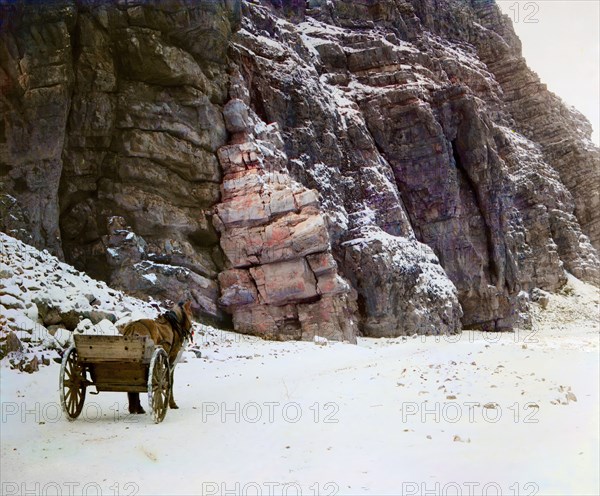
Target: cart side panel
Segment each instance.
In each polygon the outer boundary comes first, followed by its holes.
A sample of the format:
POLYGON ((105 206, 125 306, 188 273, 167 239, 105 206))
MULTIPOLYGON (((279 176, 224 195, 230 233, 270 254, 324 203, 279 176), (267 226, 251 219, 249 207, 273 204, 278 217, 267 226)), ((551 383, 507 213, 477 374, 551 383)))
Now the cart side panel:
POLYGON ((141 363, 148 363, 147 355, 154 346, 152 340, 146 337, 138 336, 109 336, 77 335, 77 333, 74 337, 77 350, 79 356, 79 360, 85 363, 96 363, 109 362, 130 363, 134 362, 141 363))

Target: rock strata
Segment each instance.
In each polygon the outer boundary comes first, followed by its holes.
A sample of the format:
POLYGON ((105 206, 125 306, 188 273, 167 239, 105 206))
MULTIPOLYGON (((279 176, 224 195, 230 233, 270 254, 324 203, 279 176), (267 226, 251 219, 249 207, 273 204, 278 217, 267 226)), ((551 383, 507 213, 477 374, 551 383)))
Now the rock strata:
POLYGON ((291 178, 286 168, 287 158, 277 145, 281 140, 277 124, 253 126, 249 110, 240 99, 232 99, 225 107, 224 112, 228 129, 233 133, 232 143, 218 149, 218 157, 224 173, 221 189, 221 202, 216 206, 213 221, 221 235, 220 244, 227 260, 227 268, 219 274, 221 293, 219 303, 233 315, 234 328, 240 332, 257 334, 267 338, 312 340, 316 336, 356 343, 357 321, 354 312, 356 298, 347 281, 340 276, 332 253, 326 220, 321 211, 317 192, 306 188, 291 178))
MULTIPOLYGON (((566 281, 565 269, 584 279, 597 282, 600 266, 594 240, 596 192, 570 187, 570 169, 596 183, 593 161, 597 151, 588 140, 590 127, 541 86, 528 87, 531 71, 508 61, 520 61, 520 46, 510 24, 492 2, 446 1, 442 8, 431 0, 365 2, 336 0, 309 2, 308 9, 298 5, 289 23, 282 19, 282 7, 271 1, 245 5, 243 27, 233 38, 232 56, 248 89, 249 105, 266 121, 276 121, 284 132, 291 173, 296 179, 320 192, 324 211, 334 220, 329 233, 342 270, 357 290, 362 330, 368 334, 379 335, 371 323, 382 322, 383 332, 404 333, 414 328, 397 305, 384 303, 390 292, 379 290, 384 273, 379 236, 371 235, 373 229, 398 238, 384 249, 401 258, 405 241, 415 240, 431 248, 458 292, 464 326, 500 330, 519 325, 521 291, 559 289, 566 281), (544 143, 560 136, 567 149, 575 146, 568 165, 544 143), (354 277, 357 246, 362 246, 361 265, 380 266, 373 270, 379 277, 354 277), (512 102, 526 93, 531 95, 526 108, 512 102), (385 311, 368 302, 380 301, 385 311), (587 158, 575 164, 577 153, 587 158), (516 91, 508 92, 512 80, 516 91)), ((438 301, 430 306, 438 313, 443 306, 438 301)), ((401 271, 389 277, 403 279, 401 271)))
POLYGON ((66 0, 37 3, 11 2, 0 5, 0 81, 2 86, 0 148, 0 228, 40 248, 47 248, 81 270, 140 296, 174 299, 193 292, 197 317, 211 317, 223 325, 226 317, 217 309, 217 276, 221 257, 217 235, 205 212, 219 200, 220 170, 215 151, 228 140, 221 109, 227 98, 227 42, 240 24, 240 0, 152 2, 77 2, 66 0), (119 216, 138 240, 144 240, 144 251, 137 253, 132 240, 120 240, 110 222, 119 216))

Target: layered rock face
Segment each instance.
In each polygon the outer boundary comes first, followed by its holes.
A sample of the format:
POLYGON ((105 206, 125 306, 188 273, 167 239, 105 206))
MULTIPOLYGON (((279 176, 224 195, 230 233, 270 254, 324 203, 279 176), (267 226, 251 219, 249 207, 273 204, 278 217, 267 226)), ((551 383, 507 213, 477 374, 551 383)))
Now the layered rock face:
POLYGON ((226 324, 229 313, 237 330, 280 338, 307 338, 315 334, 352 341, 357 333, 373 336, 457 332, 462 326, 505 330, 517 324, 525 293, 534 289, 557 290, 566 281, 565 270, 595 283, 599 276, 600 197, 598 149, 591 144, 589 123, 549 92, 527 67, 509 20, 489 0, 313 0, 302 2, 221 0, 217 1, 115 2, 56 2, 33 6, 1 6, 0 67, 2 124, 0 135, 0 229, 61 255, 81 269, 139 295, 173 299, 192 296, 197 315, 226 324))
MULTIPOLYGON (((592 235, 598 214, 582 204, 594 205, 596 192, 579 193, 561 176, 563 167, 529 129, 541 133, 536 118, 555 127, 547 136, 561 134, 588 158, 577 166, 581 176, 594 180, 593 150, 566 108, 560 104, 561 120, 554 122, 558 100, 545 91, 538 94, 539 105, 526 111, 513 101, 517 93, 503 90, 512 76, 499 74, 496 53, 519 60, 520 48, 506 18, 489 2, 444 2, 385 0, 368 3, 348 0, 312 1, 306 7, 281 7, 275 2, 245 6, 243 28, 233 39, 232 55, 249 87, 250 104, 265 121, 277 121, 284 132, 292 174, 303 183, 320 190, 326 210, 333 220, 332 239, 344 272, 357 288, 364 333, 380 335, 371 321, 401 333, 409 321, 397 307, 386 309, 384 320, 370 301, 382 302, 393 291, 381 289, 380 277, 352 277, 357 268, 349 248, 355 246, 354 239, 368 238, 359 262, 362 267, 382 261, 381 246, 364 229, 378 229, 392 236, 397 246, 391 252, 402 257, 402 241, 414 238, 432 248, 459 294, 464 325, 492 329, 512 328, 517 318, 521 291, 537 287, 554 290, 565 283, 564 267, 583 279, 598 280, 598 255, 580 226, 592 235)), ((407 275, 393 271, 401 286, 409 285, 407 275)), ((380 266, 374 273, 384 274, 380 266)))
POLYGON ((24 241, 33 243, 37 248, 47 248, 58 255, 63 255, 59 226, 59 202, 58 193, 73 77, 73 57, 70 33, 75 27, 76 11, 73 3, 62 3, 43 8, 6 4, 1 6, 0 74, 2 129, 0 134, 1 192, 5 194, 11 193, 11 197, 5 196, 1 199, 5 209, 1 228, 12 235, 21 235, 24 241), (13 216, 19 218, 20 222, 14 222, 13 216))
POLYGON ((233 133, 232 144, 220 148, 218 154, 224 175, 221 189, 222 195, 212 220, 221 234, 220 243, 228 262, 228 269, 218 274, 222 295, 219 302, 232 313, 235 330, 275 339, 312 339, 316 336, 351 342, 356 342, 357 324, 354 309, 354 296, 349 285, 337 272, 337 266, 332 254, 326 219, 320 211, 318 193, 292 180, 287 171, 287 158, 277 146, 283 143, 276 124, 266 126, 260 123, 254 125, 243 100, 233 99, 224 108, 228 129, 233 133))
MULTIPOLYGON (((599 247, 600 199, 600 151, 590 140, 592 130, 589 122, 574 108, 565 105, 541 83, 538 76, 528 68, 521 52, 521 43, 514 33, 509 17, 503 16, 494 3, 482 0, 473 1, 470 6, 457 0, 448 1, 445 10, 441 13, 433 1, 410 1, 426 29, 456 42, 470 45, 501 91, 494 96, 504 114, 508 114, 508 121, 494 122, 509 128, 511 132, 494 132, 494 140, 517 185, 517 202, 529 230, 539 231, 544 223, 544 230, 549 232, 567 269, 579 277, 594 282, 598 281, 597 251, 599 247), (589 240, 580 236, 581 231, 589 236, 589 240), (547 208, 540 210, 540 203, 547 208)), ((539 237, 531 235, 528 240, 537 256, 543 256, 542 249, 534 247, 539 237)), ((471 89, 477 88, 471 81, 466 81, 471 89)))
POLYGON ((0 58, 2 85, 2 180, 4 192, 17 200, 15 207, 7 197, 4 203, 23 212, 24 221, 17 225, 8 218, 5 229, 10 233, 31 232, 35 246, 49 248, 77 267, 124 289, 161 298, 166 293, 173 299, 192 297, 197 314, 221 321, 224 316, 216 304, 220 254, 217 235, 205 211, 218 201, 221 174, 215 150, 228 140, 220 108, 227 99, 227 41, 240 22, 240 0, 190 2, 183 0, 172 2, 51 2, 2 6, 2 36, 0 58), (130 267, 121 265, 130 257, 113 256, 115 239, 110 227, 113 216, 119 216, 147 245, 130 267), (154 276, 159 276, 156 286, 149 283, 154 276), (148 263, 138 266, 139 256, 148 263))
MULTIPOLYGON (((596 250, 600 250, 600 150, 590 140, 592 129, 590 123, 575 108, 565 106, 562 101, 549 91, 536 74, 528 68, 525 60, 522 56, 520 43, 507 18, 500 15, 499 11, 487 2, 479 0, 474 2, 474 11, 481 24, 472 26, 468 41, 477 47, 478 55, 487 65, 503 89, 503 100, 522 134, 539 145, 545 161, 559 174, 560 180, 570 192, 569 207, 573 204, 575 217, 551 220, 555 224, 578 222, 596 250), (498 43, 498 35, 502 36, 503 43, 498 43)), ((558 248, 566 259, 571 258, 573 241, 557 239, 558 248)), ((554 228, 557 238, 561 238, 560 228, 554 228)), ((566 262, 568 267, 577 265, 566 262)))

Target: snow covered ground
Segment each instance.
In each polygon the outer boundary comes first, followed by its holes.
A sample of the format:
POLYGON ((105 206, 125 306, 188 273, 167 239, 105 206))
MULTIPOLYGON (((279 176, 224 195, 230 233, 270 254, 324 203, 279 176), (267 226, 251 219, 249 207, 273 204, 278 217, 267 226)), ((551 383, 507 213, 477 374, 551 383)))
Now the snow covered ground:
POLYGON ((339 343, 271 342, 199 326, 195 344, 202 349, 202 359, 189 352, 176 370, 175 397, 181 409, 169 411, 163 423, 155 425, 147 415, 128 416, 125 393, 88 394, 82 416, 70 423, 60 411, 58 386, 59 364, 51 363, 32 375, 9 369, 5 361, 0 369, 1 419, 1 494, 136 494, 140 495, 185 494, 422 495, 426 494, 599 495, 599 346, 598 289, 571 278, 563 295, 551 295, 546 311, 534 304, 534 329, 501 334, 464 331, 462 336, 359 340, 358 346, 339 343))

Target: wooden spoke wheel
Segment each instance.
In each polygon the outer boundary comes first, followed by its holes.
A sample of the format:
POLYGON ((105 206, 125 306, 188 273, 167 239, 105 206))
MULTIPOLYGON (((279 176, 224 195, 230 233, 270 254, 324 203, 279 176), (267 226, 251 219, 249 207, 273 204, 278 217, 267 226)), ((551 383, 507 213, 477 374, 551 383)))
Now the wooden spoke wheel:
POLYGON ((77 350, 74 345, 67 350, 63 356, 60 373, 60 398, 62 407, 69 420, 73 420, 79 416, 82 410, 85 399, 86 389, 87 385, 85 367, 79 362, 77 350))
POLYGON ((151 359, 148 375, 148 399, 150 411, 156 424, 162 422, 167 412, 171 390, 171 376, 167 353, 161 348, 157 348, 154 352, 151 359))

